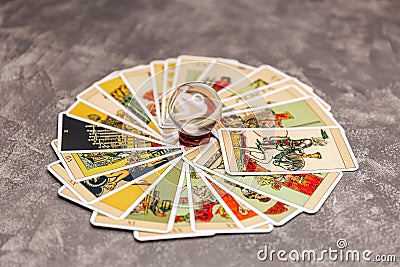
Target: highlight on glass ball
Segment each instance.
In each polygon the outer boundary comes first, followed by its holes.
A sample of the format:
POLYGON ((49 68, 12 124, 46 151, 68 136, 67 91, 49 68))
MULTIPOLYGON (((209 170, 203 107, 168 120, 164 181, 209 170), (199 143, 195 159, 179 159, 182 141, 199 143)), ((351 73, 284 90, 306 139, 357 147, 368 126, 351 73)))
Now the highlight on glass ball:
POLYGON ((175 89, 171 97, 168 109, 169 116, 176 126, 179 132, 179 141, 182 146, 192 147, 208 143, 211 136, 211 132, 221 117, 222 113, 222 103, 217 93, 212 87, 200 82, 189 82, 181 85, 175 89))

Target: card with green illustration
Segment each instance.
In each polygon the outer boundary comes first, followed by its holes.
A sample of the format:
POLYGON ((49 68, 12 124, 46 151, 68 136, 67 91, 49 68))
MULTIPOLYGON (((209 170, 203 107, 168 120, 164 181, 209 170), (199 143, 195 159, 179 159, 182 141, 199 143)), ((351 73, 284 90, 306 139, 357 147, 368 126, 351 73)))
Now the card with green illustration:
POLYGON ((140 165, 142 165, 163 159, 163 158, 173 156, 177 154, 182 154, 181 148, 155 149, 151 150, 133 151, 104 152, 82 153, 59 153, 57 146, 57 140, 53 140, 51 144, 54 150, 66 169, 69 175, 76 181, 82 181, 119 171, 140 165))
POLYGON ((63 190, 63 196, 79 204, 84 203, 85 206, 94 211, 99 212, 117 220, 125 217, 132 205, 134 205, 137 201, 139 199, 149 191, 152 186, 160 180, 159 174, 154 173, 145 177, 139 181, 136 181, 132 183, 120 190, 116 190, 113 194, 103 198, 101 200, 91 204, 83 202, 80 196, 78 195, 68 186, 72 181, 68 179, 68 174, 59 162, 54 163, 49 165, 49 170, 58 180, 62 182, 67 189, 63 190))
POLYGON ((350 146, 349 145, 343 129, 337 126, 322 126, 320 127, 294 128, 266 128, 220 129, 219 132, 221 148, 226 170, 229 174, 236 175, 257 175, 292 174, 330 172, 349 171, 356 170, 358 166, 350 146))
POLYGON ((130 208, 130 212, 125 218, 118 220, 113 219, 98 213, 94 212, 91 218, 91 223, 96 226, 107 227, 129 230, 136 230, 163 233, 167 233, 171 231, 173 226, 178 205, 183 182, 184 182, 186 164, 183 164, 183 161, 179 161, 176 165, 171 165, 163 174, 159 182, 148 189, 147 194, 143 197, 130 208))
POLYGON ((274 128, 305 127, 328 126, 334 126, 338 125, 337 121, 333 118, 331 114, 326 111, 314 97, 304 97, 276 104, 267 105, 245 110, 223 113, 221 120, 221 127, 230 128, 274 128))

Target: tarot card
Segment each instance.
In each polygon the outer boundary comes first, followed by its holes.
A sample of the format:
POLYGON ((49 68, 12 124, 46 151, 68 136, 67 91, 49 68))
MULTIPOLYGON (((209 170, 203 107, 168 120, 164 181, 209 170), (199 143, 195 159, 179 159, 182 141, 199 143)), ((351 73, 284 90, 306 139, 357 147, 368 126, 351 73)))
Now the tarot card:
POLYGON ((280 226, 284 224, 299 214, 301 211, 290 205, 280 202, 261 193, 258 193, 248 188, 226 179, 221 176, 216 175, 205 171, 205 176, 216 185, 226 192, 227 192, 248 205, 250 209, 257 212, 261 216, 265 217, 267 221, 275 226, 280 226))
POLYGON ((326 111, 316 99, 312 97, 305 97, 266 106, 262 106, 245 110, 224 113, 220 121, 221 125, 226 128, 276 128, 305 127, 328 126, 335 126, 339 125, 332 115, 326 111))
POLYGON ((241 233, 264 232, 264 233, 272 231, 273 226, 266 221, 264 222, 266 223, 255 228, 241 228, 244 226, 238 223, 239 221, 234 214, 223 201, 219 201, 221 198, 210 190, 198 173, 192 168, 188 174, 187 172, 188 182, 189 208, 191 223, 194 231, 204 233, 202 232, 229 233, 241 233))
POLYGON ((238 105, 238 103, 241 103, 255 99, 261 99, 263 95, 268 96, 275 91, 279 90, 283 88, 287 88, 288 86, 292 86, 301 91, 304 96, 311 96, 316 98, 325 109, 329 111, 331 109, 330 105, 326 103, 326 102, 313 92, 313 89, 307 85, 294 78, 287 78, 278 81, 274 83, 268 84, 248 91, 228 98, 223 100, 226 109, 233 105, 238 105))
POLYGON ((155 105, 157 120, 159 122, 161 122, 161 102, 163 91, 164 72, 165 70, 165 61, 167 60, 155 60, 150 63, 150 68, 152 80, 153 88, 154 101, 155 105))
POLYGON ((264 213, 255 209, 249 204, 230 192, 225 190, 216 183, 205 176, 203 172, 200 171, 200 176, 203 180, 203 181, 214 194, 220 202, 225 204, 227 208, 227 212, 228 216, 230 215, 228 211, 231 211, 234 216, 233 218, 240 228, 252 229, 265 224, 272 221, 271 219, 264 215, 264 213))
MULTIPOLYGON (((111 116, 79 100, 78 100, 66 111, 66 115, 69 117, 92 124, 110 129, 121 132, 127 135, 135 134, 136 136, 145 135, 150 138, 155 139, 153 136, 155 134, 151 135, 145 134, 140 128, 136 127, 134 128, 120 120, 119 117, 111 116)), ((161 138, 156 138, 157 139, 161 138)))
POLYGON ((253 98, 241 97, 243 96, 237 96, 235 104, 232 104, 223 108, 223 112, 225 113, 227 112, 238 111, 251 108, 264 107, 268 105, 281 103, 300 98, 307 97, 307 94, 306 94, 296 86, 288 85, 276 90, 257 96, 253 98))
POLYGON ((160 160, 166 157, 182 154, 181 148, 173 148, 152 150, 134 151, 101 152, 87 153, 59 153, 57 146, 57 140, 53 140, 51 144, 54 150, 66 169, 69 175, 76 181, 82 181, 123 170, 137 166, 142 165, 160 160))
POLYGON ((318 211, 341 178, 343 174, 334 172, 330 173, 302 174, 269 175, 261 176, 235 176, 227 174, 225 170, 221 151, 218 142, 204 149, 202 154, 195 159, 194 164, 198 167, 204 170, 220 183, 225 185, 234 193, 245 200, 249 201, 254 207, 263 209, 269 211, 265 208, 272 208, 272 212, 266 213, 279 225, 283 222, 278 220, 286 219, 285 218, 295 211, 294 207, 299 209, 308 213, 314 213, 318 211), (284 217, 272 216, 270 215, 284 215, 284 217), (280 209, 281 213, 274 212, 280 209), (287 214, 284 213, 286 207, 287 214), (283 201, 278 203, 276 200, 283 201), (281 209, 276 208, 283 207, 281 209))
MULTIPOLYGON (((158 126, 158 123, 156 111, 155 94, 153 84, 153 80, 151 74, 151 69, 149 65, 145 65, 140 68, 136 68, 124 70, 120 72, 120 76, 133 94, 141 107, 146 113, 151 120, 153 124, 158 126)), ((161 129, 157 129, 161 132, 161 129)))
MULTIPOLYGON (((295 78, 292 79, 287 82, 292 82, 301 89, 304 88, 304 92, 305 91, 307 90, 312 92, 314 90, 310 86, 302 82, 295 78)), ((313 95, 320 103, 325 109, 329 111, 331 110, 331 106, 323 99, 316 94, 314 93, 313 95)))
POLYGON ((227 98, 242 94, 244 93, 255 90, 260 87, 266 86, 267 85, 284 79, 288 79, 289 76, 277 70, 272 67, 267 65, 263 65, 258 68, 228 87, 220 90, 218 93, 221 99, 222 103, 226 106, 230 105, 232 103, 227 102, 227 98))
MULTIPOLYGON (((132 205, 138 202, 138 199, 145 195, 150 191, 152 187, 159 182, 163 174, 161 176, 157 173, 153 173, 138 181, 136 181, 106 197, 96 202, 90 204, 86 203, 85 207, 87 207, 95 211, 100 212, 114 219, 120 219, 125 217, 132 205)), ((62 182, 68 180, 68 175, 65 170, 60 163, 58 163, 49 165, 49 171, 58 179, 62 182)), ((75 194, 75 192, 68 187, 68 184, 64 184, 70 192, 69 196, 74 195, 73 198, 81 200, 80 195, 75 194)), ((167 171, 167 167, 163 170, 167 171)))
POLYGON ((171 126, 171 125, 167 126, 165 121, 167 114, 167 110, 168 102, 171 92, 170 88, 172 88, 173 81, 175 73, 177 60, 172 58, 171 59, 167 59, 165 62, 164 69, 163 88, 163 92, 161 98, 161 126, 164 128, 175 128, 175 126, 171 126))
POLYGON ((268 195, 263 192, 256 191, 251 186, 255 184, 253 183, 257 178, 261 178, 266 176, 233 176, 226 173, 219 143, 217 142, 209 145, 192 161, 194 165, 204 171, 207 177, 214 179, 215 182, 220 184, 222 188, 227 188, 229 192, 234 194, 241 199, 251 205, 254 210, 257 210, 263 213, 271 220, 273 225, 281 226, 302 212, 289 203, 283 203, 268 195))
POLYGON ((341 127, 335 126, 327 126, 323 127, 293 128, 283 128, 265 129, 259 128, 249 129, 220 129, 219 132, 221 143, 221 148, 226 170, 229 174, 236 175, 261 175, 284 174, 288 173, 293 174, 329 172, 348 171, 356 170, 358 166, 352 151, 345 136, 344 131, 341 127))
POLYGON ((96 226, 116 228, 121 229, 147 231, 161 233, 166 233, 171 231, 173 226, 181 191, 185 176, 185 167, 182 160, 174 166, 171 165, 163 174, 163 176, 158 183, 154 185, 146 192, 147 194, 143 197, 130 209, 130 213, 124 218, 120 220, 115 220, 101 214, 94 212, 90 222, 96 226))
POLYGON ((218 199, 204 182, 194 168, 190 167, 190 171, 187 175, 187 181, 189 209, 192 230, 196 232, 209 231, 217 233, 226 233, 235 230, 242 229, 237 223, 237 218, 236 221, 231 218, 234 217, 233 212, 228 213, 229 210, 225 204, 220 202, 218 199))
POLYGON ((74 153, 97 152, 108 152, 132 150, 142 150, 155 149, 161 146, 169 146, 169 144, 132 133, 128 135, 123 131, 117 131, 107 126, 102 127, 66 116, 66 113, 60 113, 58 124, 58 148, 61 153, 65 152, 74 153))
POLYGON ((188 201, 187 178, 185 174, 185 177, 178 205, 172 230, 168 233, 163 234, 150 232, 139 231, 135 231, 134 234, 135 239, 142 241, 157 240, 167 239, 186 238, 202 236, 209 236, 215 234, 211 232, 206 232, 200 233, 194 232, 190 224, 190 217, 188 201))
POLYGON ((161 135, 157 134, 153 131, 149 131, 143 127, 142 122, 132 117, 126 112, 118 105, 111 100, 95 86, 91 86, 77 96, 78 100, 84 103, 89 106, 98 110, 112 118, 119 120, 136 130, 142 132, 141 135, 144 135, 150 138, 161 139, 161 135))
MULTIPOLYGON (((177 155, 172 156, 137 166, 126 169, 103 175, 100 175, 91 179, 78 182, 74 180, 74 178, 69 175, 65 176, 56 176, 63 184, 83 201, 86 203, 92 204, 101 200, 123 189, 133 183, 154 173, 159 175, 171 164, 179 159, 181 155, 177 154, 177 155)), ((49 171, 53 173, 52 170, 49 171)))
MULTIPOLYGON (((126 84, 121 77, 117 77, 98 82, 95 85, 103 94, 120 107, 123 111, 127 113, 141 124, 145 128, 150 131, 160 135, 160 132, 157 125, 152 120, 149 116, 147 112, 143 109, 135 95, 133 95, 126 84)), ((137 66, 138 69, 142 68, 142 66, 137 66)))
POLYGON ((217 59, 217 61, 204 71, 198 79, 211 87, 218 92, 226 87, 228 87, 232 84, 236 83, 236 82, 256 69, 255 67, 247 65, 237 62, 228 61, 223 59, 217 59))

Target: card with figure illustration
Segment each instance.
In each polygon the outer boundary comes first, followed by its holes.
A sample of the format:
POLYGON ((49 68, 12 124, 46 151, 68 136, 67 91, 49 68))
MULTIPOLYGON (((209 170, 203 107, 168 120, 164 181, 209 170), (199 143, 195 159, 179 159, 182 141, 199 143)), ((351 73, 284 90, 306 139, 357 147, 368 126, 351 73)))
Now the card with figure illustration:
POLYGON ((134 118, 127 112, 109 98, 100 90, 95 86, 91 86, 77 96, 78 100, 95 109, 105 114, 110 118, 120 121, 136 130, 142 132, 139 134, 152 138, 157 139, 161 139, 161 135, 149 130, 144 128, 142 122, 136 118, 134 118))
MULTIPOLYGON (((121 77, 116 77, 108 79, 95 83, 95 86, 107 97, 137 121, 142 124, 141 126, 150 131, 160 135, 160 130, 157 125, 149 116, 147 112, 143 109, 135 95, 131 92, 129 88, 126 84, 121 77)), ((138 70, 144 66, 137 66, 138 70)))
POLYGON ((314 97, 304 97, 284 102, 238 111, 224 113, 220 121, 221 125, 226 128, 279 128, 302 127, 330 126, 334 126, 338 125, 337 121, 333 118, 331 114, 326 111, 314 97))
POLYGON ((136 151, 127 151, 105 152, 81 153, 59 153, 57 146, 57 140, 53 140, 51 144, 57 155, 62 162, 68 173, 75 181, 82 181, 119 171, 157 161, 167 157, 173 156, 177 154, 182 154, 181 148, 171 148, 136 151))
POLYGON ((238 175, 258 175, 279 174, 292 173, 290 174, 308 173, 349 171, 356 170, 358 166, 352 151, 342 128, 334 126, 327 126, 323 127, 293 128, 273 128, 267 129, 263 128, 231 129, 220 129, 219 134, 221 142, 221 148, 226 170, 229 174, 238 175))
POLYGON ((186 164, 183 164, 183 161, 179 161, 176 165, 171 165, 163 174, 163 175, 157 184, 147 190, 146 194, 131 208, 129 213, 123 219, 117 220, 110 218, 99 213, 94 212, 91 218, 91 223, 96 226, 122 229, 129 230, 136 230, 163 233, 171 232, 173 226, 178 205, 183 182, 184 182, 186 164))
POLYGON ((219 143, 218 142, 208 145, 193 161, 194 165, 204 171, 206 175, 213 179, 223 187, 224 186, 231 192, 252 206, 256 210, 263 212, 272 222, 271 223, 278 226, 282 225, 289 221, 300 213, 302 213, 300 209, 296 208, 288 202, 283 203, 276 198, 261 191, 255 191, 254 186, 254 181, 256 181, 257 176, 234 176, 226 173, 219 143))
POLYGON ((218 93, 224 106, 230 106, 229 98, 237 96, 250 91, 256 90, 256 89, 281 80, 290 78, 289 76, 278 70, 270 66, 266 65, 262 65, 247 75, 231 85, 230 86, 220 90, 218 93))
POLYGON ((140 67, 120 71, 120 75, 123 80, 135 97, 138 103, 145 112, 150 119, 154 125, 158 125, 157 115, 156 113, 155 94, 154 89, 153 82, 150 65, 144 65, 140 67))
POLYGON ((117 131, 105 125, 102 127, 94 124, 69 117, 64 113, 60 113, 58 124, 58 148, 61 153, 67 152, 72 153, 101 152, 109 152, 133 150, 140 150, 157 149, 163 146, 167 146, 170 144, 143 136, 132 133, 128 135, 123 131, 117 131))
MULTIPOLYGON (((138 200, 148 192, 154 184, 156 184, 160 179, 160 173, 153 173, 140 180, 132 183, 119 190, 115 190, 112 195, 106 196, 100 200, 92 203, 85 203, 85 206, 94 211, 99 212, 117 220, 125 217, 129 213, 131 206, 138 202, 138 200)), ((59 162, 54 163, 49 165, 48 169, 58 180, 62 182, 67 189, 63 193, 74 199, 79 199, 79 201, 83 203, 81 195, 76 194, 69 185, 73 182, 68 178, 68 174, 59 162)), ((168 170, 166 166, 163 170, 164 171, 168 170)), ((163 174, 161 171, 161 177, 163 174)), ((78 202, 73 200, 71 201, 78 202)))
POLYGON ((61 182, 77 195, 84 202, 89 203, 93 203, 107 197, 137 181, 153 173, 161 174, 166 166, 167 166, 179 159, 181 154, 177 154, 175 155, 160 159, 156 159, 148 163, 102 175, 99 175, 93 178, 87 180, 79 181, 74 180, 74 178, 65 171, 68 175, 59 177, 61 182))

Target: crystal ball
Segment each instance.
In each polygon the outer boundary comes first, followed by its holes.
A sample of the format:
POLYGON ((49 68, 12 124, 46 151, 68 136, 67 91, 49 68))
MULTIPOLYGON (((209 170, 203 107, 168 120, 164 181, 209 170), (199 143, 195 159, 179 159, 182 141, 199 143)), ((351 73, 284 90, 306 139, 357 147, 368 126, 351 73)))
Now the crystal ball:
POLYGON ((211 131, 220 119, 222 114, 222 103, 216 91, 212 87, 200 82, 190 82, 181 85, 174 89, 168 107, 168 113, 171 119, 178 129, 180 136, 180 142, 185 144, 185 140, 181 140, 183 138, 193 145, 201 141, 202 137, 209 138, 211 131))

